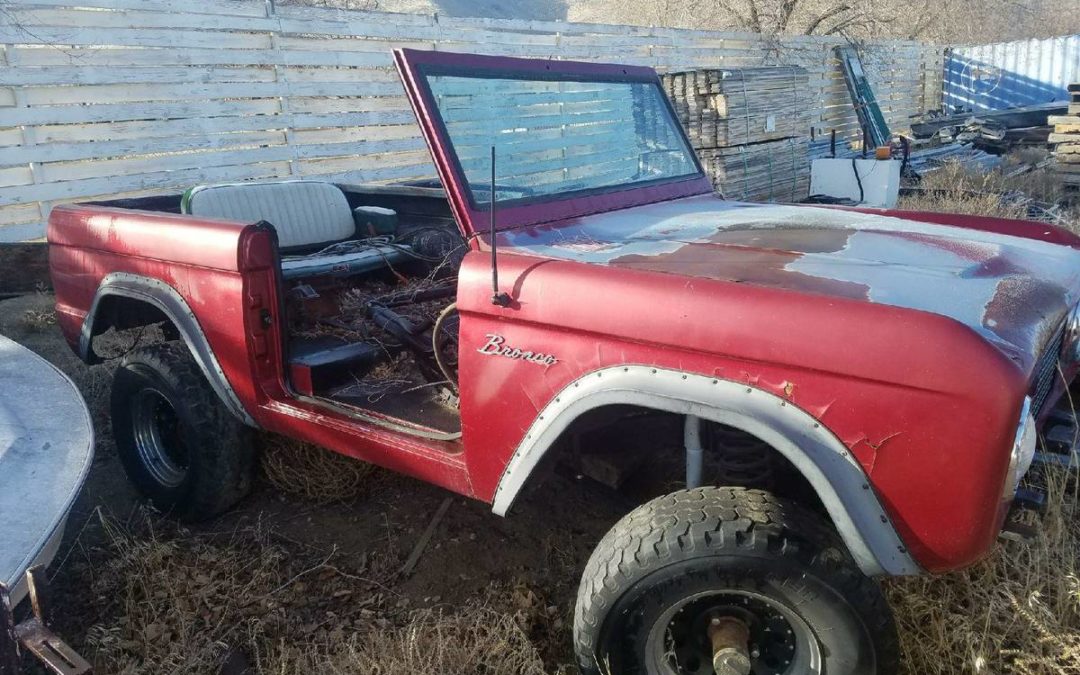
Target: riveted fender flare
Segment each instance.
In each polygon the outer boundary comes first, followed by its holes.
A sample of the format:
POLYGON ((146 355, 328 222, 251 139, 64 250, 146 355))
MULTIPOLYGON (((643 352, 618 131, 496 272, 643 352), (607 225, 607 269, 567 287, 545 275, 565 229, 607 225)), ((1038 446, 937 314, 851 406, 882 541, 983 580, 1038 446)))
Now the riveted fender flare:
POLYGON ((574 419, 591 409, 614 404, 633 405, 698 417, 741 429, 763 440, 784 455, 805 477, 816 492, 859 567, 868 575, 906 575, 922 573, 897 533, 864 472, 843 443, 811 415, 781 397, 749 385, 695 374, 641 365, 608 367, 586 374, 560 391, 539 413, 504 470, 493 499, 493 512, 505 515, 542 457, 574 419))
POLYGON ((84 362, 92 363, 96 360, 90 346, 100 301, 113 295, 145 302, 155 307, 171 320, 199 367, 215 392, 229 411, 243 423, 254 428, 259 428, 255 421, 243 406, 225 375, 195 315, 181 295, 171 286, 157 279, 116 271, 105 276, 97 289, 89 311, 84 320, 79 340, 79 355, 84 362))

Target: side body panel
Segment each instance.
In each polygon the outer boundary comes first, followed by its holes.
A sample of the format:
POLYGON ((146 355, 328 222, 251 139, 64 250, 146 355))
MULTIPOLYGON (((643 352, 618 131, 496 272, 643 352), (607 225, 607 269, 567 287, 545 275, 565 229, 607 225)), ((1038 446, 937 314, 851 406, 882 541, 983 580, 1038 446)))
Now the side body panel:
POLYGON ((462 419, 467 461, 478 498, 493 500, 507 464, 537 418, 556 396, 583 376, 614 366, 643 365, 736 382, 778 396, 815 418, 844 444, 865 472, 885 509, 917 561, 929 571, 942 571, 973 563, 993 544, 1003 517, 1001 493, 1026 382, 1020 370, 970 329, 954 321, 923 312, 734 283, 609 268, 500 253, 500 282, 514 300, 508 309, 490 305, 490 263, 483 254, 468 255, 460 282, 462 419), (495 334, 508 347, 550 355, 558 360, 552 365, 480 352, 495 334))
POLYGON ((249 413, 256 396, 246 341, 243 278, 238 258, 240 242, 249 226, 225 221, 199 220, 163 214, 109 208, 59 206, 50 215, 48 234, 51 276, 56 294, 58 321, 67 341, 78 349, 89 310, 106 275, 117 273, 156 280, 175 290, 189 306, 232 388, 249 413))
POLYGON ((49 225, 50 265, 56 296, 59 323, 69 344, 78 352, 84 333, 89 337, 90 311, 96 300, 114 293, 131 297, 130 288, 141 288, 143 295, 175 293, 190 311, 197 333, 205 337, 207 351, 214 356, 227 384, 254 426, 316 444, 439 485, 468 496, 473 494, 457 441, 439 442, 402 434, 354 418, 312 402, 298 401, 290 392, 284 376, 285 349, 278 319, 281 315, 275 236, 271 228, 260 225, 102 207, 61 206, 53 210, 49 225), (110 287, 111 280, 123 279, 126 294, 110 287))

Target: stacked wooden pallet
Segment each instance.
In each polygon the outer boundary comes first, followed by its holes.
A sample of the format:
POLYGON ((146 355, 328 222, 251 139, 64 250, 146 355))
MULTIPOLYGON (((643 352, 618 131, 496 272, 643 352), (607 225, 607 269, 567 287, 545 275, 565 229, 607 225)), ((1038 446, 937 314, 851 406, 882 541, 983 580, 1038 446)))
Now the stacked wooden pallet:
POLYGON ((1055 127, 1048 141, 1053 145, 1057 171, 1068 190, 1080 192, 1080 83, 1069 85, 1070 102, 1067 115, 1051 116, 1047 121, 1055 127))
POLYGON ((795 66, 783 66, 722 70, 698 70, 665 74, 662 80, 679 119, 717 189, 730 199, 747 200, 794 201, 805 197, 808 191, 810 168, 806 135, 811 124, 809 112, 813 107, 808 88, 808 75, 805 69, 795 66))
POLYGON ((806 197, 809 191, 810 169, 808 158, 808 138, 804 136, 768 142, 698 150, 698 154, 706 171, 712 179, 714 184, 726 198, 741 201, 765 201, 794 202, 806 197))
POLYGON ((805 69, 794 66, 717 70, 700 70, 665 74, 662 79, 679 117, 696 148, 713 148, 783 139, 807 133, 810 123, 808 112, 813 106, 808 89, 808 75, 805 69))

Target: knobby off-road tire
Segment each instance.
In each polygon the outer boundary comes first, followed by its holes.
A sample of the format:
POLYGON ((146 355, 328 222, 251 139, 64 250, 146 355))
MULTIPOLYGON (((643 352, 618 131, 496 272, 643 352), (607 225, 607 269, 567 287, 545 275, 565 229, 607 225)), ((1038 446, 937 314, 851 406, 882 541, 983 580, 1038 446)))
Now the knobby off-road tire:
POLYGON ((226 409, 185 347, 178 343, 163 343, 135 350, 123 358, 114 376, 111 395, 112 428, 120 459, 131 482, 161 511, 184 520, 192 521, 210 518, 233 506, 250 491, 256 464, 251 431, 226 409))
POLYGON ((898 666, 898 642, 892 614, 878 585, 859 571, 832 527, 803 509, 757 489, 707 487, 681 491, 653 500, 627 515, 603 538, 587 563, 578 594, 574 625, 574 643, 579 666, 585 675, 667 675, 671 673, 712 673, 711 650, 706 633, 710 618, 719 614, 743 619, 750 628, 753 672, 842 675, 892 675, 898 666))

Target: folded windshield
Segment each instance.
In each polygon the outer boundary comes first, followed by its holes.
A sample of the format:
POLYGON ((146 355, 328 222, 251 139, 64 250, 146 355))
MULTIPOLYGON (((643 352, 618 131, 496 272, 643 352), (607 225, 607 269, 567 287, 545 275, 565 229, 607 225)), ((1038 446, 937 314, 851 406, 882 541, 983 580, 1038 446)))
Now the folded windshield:
POLYGON ((538 201, 619 189, 699 175, 698 166, 657 83, 650 82, 570 80, 504 76, 427 73, 425 77, 474 207, 482 207, 490 200, 491 146, 496 148, 496 196, 499 203, 538 201))

